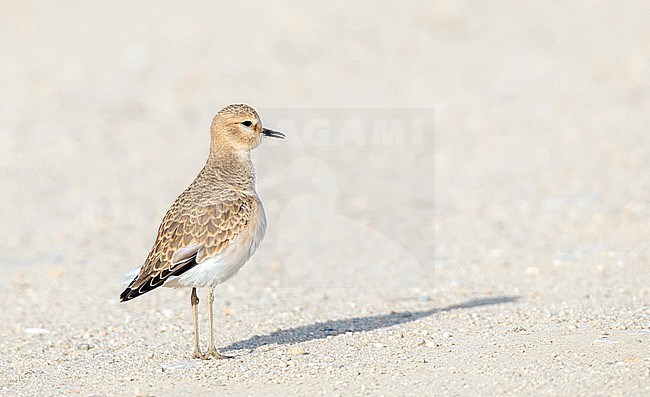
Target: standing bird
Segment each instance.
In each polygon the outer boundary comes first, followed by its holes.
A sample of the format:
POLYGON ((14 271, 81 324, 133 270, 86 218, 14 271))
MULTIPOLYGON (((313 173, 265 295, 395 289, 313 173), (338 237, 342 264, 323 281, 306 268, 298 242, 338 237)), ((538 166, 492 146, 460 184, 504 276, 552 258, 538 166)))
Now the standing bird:
POLYGON ((161 286, 191 288, 191 303, 195 335, 195 347, 193 358, 226 358, 214 346, 214 288, 237 273, 254 253, 264 236, 266 228, 266 219, 264 210, 255 188, 255 171, 249 152, 260 145, 264 137, 285 138, 284 134, 264 128, 257 113, 252 107, 242 104, 233 104, 224 108, 217 113, 212 122, 210 152, 206 164, 192 183, 175 201, 165 215, 159 228, 156 240, 143 265, 131 271, 127 276, 134 277, 119 297, 123 303, 161 286), (208 287, 207 299, 209 311, 210 340, 207 352, 203 354, 199 346, 198 305, 199 299, 195 290, 200 287, 208 287))

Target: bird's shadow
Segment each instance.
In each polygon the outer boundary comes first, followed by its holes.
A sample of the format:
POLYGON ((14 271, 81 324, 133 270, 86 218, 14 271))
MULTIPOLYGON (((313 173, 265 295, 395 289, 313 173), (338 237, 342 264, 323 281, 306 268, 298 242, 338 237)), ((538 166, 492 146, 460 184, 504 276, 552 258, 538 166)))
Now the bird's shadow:
POLYGON ((230 344, 221 350, 230 351, 246 349, 253 350, 262 346, 275 344, 280 345, 292 344, 339 335, 349 332, 353 333, 364 332, 406 323, 438 313, 461 309, 468 309, 481 306, 487 306, 515 302, 520 298, 517 296, 499 296, 501 297, 479 298, 444 307, 418 311, 406 311, 362 317, 356 317, 315 323, 277 331, 263 335, 256 335, 248 339, 230 344))

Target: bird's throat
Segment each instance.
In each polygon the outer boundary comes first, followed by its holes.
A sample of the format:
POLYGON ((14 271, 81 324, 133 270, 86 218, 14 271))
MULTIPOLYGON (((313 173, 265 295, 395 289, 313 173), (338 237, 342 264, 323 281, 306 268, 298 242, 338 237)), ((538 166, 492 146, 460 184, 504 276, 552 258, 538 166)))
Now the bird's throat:
POLYGON ((216 150, 211 152, 205 167, 206 170, 215 177, 219 183, 227 185, 238 190, 255 192, 255 170, 250 155, 250 151, 228 150, 216 150))

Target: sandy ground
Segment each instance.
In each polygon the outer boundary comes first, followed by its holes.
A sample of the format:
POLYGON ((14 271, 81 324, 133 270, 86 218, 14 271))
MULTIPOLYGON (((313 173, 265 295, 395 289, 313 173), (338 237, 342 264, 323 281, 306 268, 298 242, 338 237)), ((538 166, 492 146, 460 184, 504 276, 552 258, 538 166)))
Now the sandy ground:
POLYGON ((0 252, 0 396, 67 395, 480 395, 650 395, 650 57, 650 3, 643 1, 605 2, 346 2, 312 5, 289 2, 272 6, 126 2, 3 2, 0 6, 0 252), (257 107, 267 126, 286 130, 289 140, 265 144, 255 154, 260 192, 269 215, 268 236, 249 265, 217 292, 218 345, 233 359, 203 362, 190 360, 192 332, 188 290, 157 290, 125 305, 117 303, 123 274, 144 260, 164 211, 206 161, 210 117, 223 105, 241 100, 257 107), (406 123, 382 135, 383 116, 406 123))

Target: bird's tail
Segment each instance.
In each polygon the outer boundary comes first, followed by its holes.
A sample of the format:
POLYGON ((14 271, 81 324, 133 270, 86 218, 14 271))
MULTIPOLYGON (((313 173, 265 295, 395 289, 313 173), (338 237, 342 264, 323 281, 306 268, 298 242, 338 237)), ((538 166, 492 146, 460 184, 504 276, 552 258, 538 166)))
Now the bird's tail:
POLYGON ((128 271, 124 276, 121 282, 122 285, 129 285, 135 278, 139 273, 141 269, 142 266, 138 266, 128 271))

